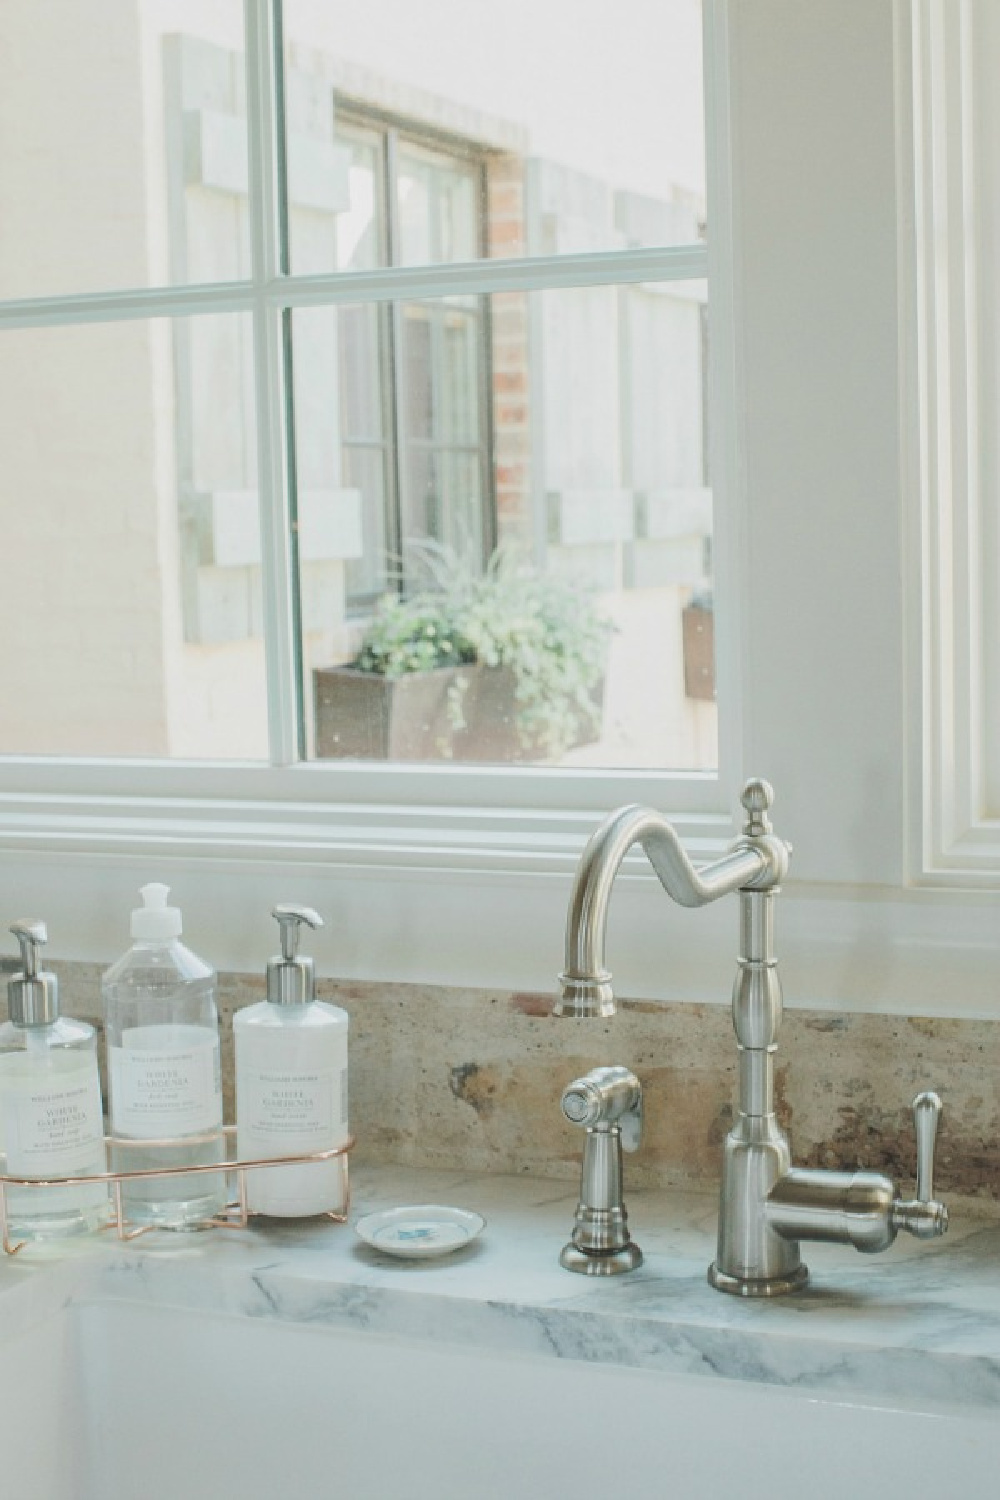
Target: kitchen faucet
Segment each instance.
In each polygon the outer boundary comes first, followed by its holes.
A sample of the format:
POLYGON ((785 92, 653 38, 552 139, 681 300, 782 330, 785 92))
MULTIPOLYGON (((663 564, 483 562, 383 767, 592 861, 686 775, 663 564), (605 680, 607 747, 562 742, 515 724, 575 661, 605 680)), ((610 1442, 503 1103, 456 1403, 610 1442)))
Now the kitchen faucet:
POLYGON ((789 1142, 774 1113, 774 1061, 783 1006, 773 940, 774 901, 787 870, 791 847, 773 833, 768 813, 774 795, 767 781, 748 780, 741 799, 748 818, 742 832, 724 856, 696 870, 669 821, 651 808, 631 804, 612 813, 590 838, 579 863, 569 904, 565 963, 555 1015, 608 1017, 616 1012, 611 976, 604 961, 606 920, 613 883, 627 851, 639 843, 668 894, 682 906, 700 906, 737 891, 740 903, 740 949, 732 1005, 739 1060, 739 1096, 736 1118, 724 1145, 717 1254, 707 1274, 714 1288, 744 1296, 772 1296, 802 1288, 809 1276, 800 1254, 800 1240, 846 1242, 867 1253, 888 1249, 901 1228, 921 1239, 944 1234, 948 1223, 947 1207, 933 1199, 933 1151, 941 1105, 936 1093, 922 1092, 913 1103, 917 1142, 917 1198, 904 1201, 890 1178, 875 1171, 805 1170, 792 1166, 789 1142))

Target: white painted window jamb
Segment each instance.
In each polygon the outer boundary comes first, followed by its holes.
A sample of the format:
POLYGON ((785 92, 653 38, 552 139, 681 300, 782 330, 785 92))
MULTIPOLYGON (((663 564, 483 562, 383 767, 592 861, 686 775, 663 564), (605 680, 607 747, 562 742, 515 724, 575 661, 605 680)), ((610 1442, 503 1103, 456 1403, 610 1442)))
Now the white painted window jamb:
POLYGON ((1000 824, 988 815, 986 789, 988 746, 985 647, 996 618, 988 603, 997 590, 986 585, 991 556, 983 551, 984 526, 983 455, 982 401, 980 224, 976 177, 978 171, 977 88, 982 85, 975 5, 968 0, 922 0, 907 13, 911 24, 913 239, 904 238, 903 283, 911 298, 912 342, 903 348, 904 379, 908 356, 916 362, 916 390, 909 393, 908 461, 920 491, 919 546, 914 538, 907 552, 914 594, 921 601, 920 618, 910 620, 910 672, 919 713, 919 738, 911 741, 915 767, 909 778, 910 875, 916 884, 1000 885, 1000 824))

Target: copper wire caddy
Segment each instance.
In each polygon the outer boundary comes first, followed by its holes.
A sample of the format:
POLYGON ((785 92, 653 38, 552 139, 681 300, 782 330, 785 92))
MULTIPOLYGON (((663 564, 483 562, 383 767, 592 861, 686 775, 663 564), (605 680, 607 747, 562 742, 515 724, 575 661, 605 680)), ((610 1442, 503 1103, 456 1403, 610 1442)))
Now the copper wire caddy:
MULTIPOLYGON (((114 1228, 119 1241, 130 1241, 152 1231, 170 1231, 169 1226, 130 1223, 125 1213, 123 1187, 129 1181, 209 1174, 235 1176, 236 1192, 221 1214, 184 1227, 190 1229, 245 1229, 256 1215, 249 1209, 246 1178, 247 1171, 338 1160, 341 1168, 341 1208, 314 1215, 339 1223, 347 1222, 350 1206, 348 1154, 357 1141, 351 1134, 342 1145, 320 1151, 276 1157, 239 1159, 228 1155, 221 1161, 203 1164, 136 1169, 47 1179, 0 1174, 0 1248, 11 1257, 33 1241, 11 1239, 7 1195, 8 1187, 40 1189, 104 1183, 109 1187, 109 1221, 95 1228, 97 1234, 114 1228)), ((228 1143, 236 1135, 236 1125, 225 1125, 220 1130, 176 1140, 172 1138, 139 1140, 108 1135, 103 1139, 106 1153, 116 1146, 151 1150, 207 1144, 221 1139, 228 1143)))

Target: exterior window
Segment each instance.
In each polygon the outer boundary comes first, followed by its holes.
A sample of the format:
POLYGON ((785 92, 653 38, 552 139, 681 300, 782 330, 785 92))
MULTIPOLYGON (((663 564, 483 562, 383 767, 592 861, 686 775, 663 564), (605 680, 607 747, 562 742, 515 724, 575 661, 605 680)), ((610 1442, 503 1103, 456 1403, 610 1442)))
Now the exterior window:
MULTIPOLYGON (((485 488, 488 477, 487 425, 481 408, 486 376, 487 332, 482 298, 451 298, 437 306, 406 303, 343 309, 338 328, 341 435, 346 482, 359 493, 362 512, 362 554, 346 564, 346 600, 349 613, 364 613, 385 591, 407 585, 407 543, 427 540, 451 549, 478 571, 486 560, 494 535, 492 495, 485 488)), ((472 260, 482 252, 485 169, 483 158, 424 146, 390 125, 372 126, 338 108, 335 139, 349 155, 350 206, 337 223, 338 265, 346 270, 407 263, 443 263, 472 260)))
POLYGON ((452 0, 379 0, 353 10, 313 0, 95 0, 84 17, 10 0, 0 24, 4 55, 47 58, 44 90, 26 65, 5 79, 0 189, 10 208, 0 253, 0 383, 4 399, 3 492, 24 580, 60 575, 61 585, 0 592, 0 626, 21 640, 14 692, 0 706, 0 752, 292 765, 298 761, 415 763, 479 763, 587 771, 713 772, 719 760, 713 647, 712 502, 705 463, 707 252, 700 4, 634 0, 598 50, 567 6, 541 7, 533 49, 453 24, 452 0), (410 728, 379 736, 411 695, 417 704, 410 728))
POLYGON ((405 305, 401 317, 402 345, 400 364, 405 384, 405 417, 398 440, 402 496, 400 533, 404 540, 429 538, 449 546, 461 556, 478 562, 482 558, 485 524, 481 474, 484 456, 480 440, 479 394, 482 343, 481 319, 474 305, 451 302, 436 306, 405 305))

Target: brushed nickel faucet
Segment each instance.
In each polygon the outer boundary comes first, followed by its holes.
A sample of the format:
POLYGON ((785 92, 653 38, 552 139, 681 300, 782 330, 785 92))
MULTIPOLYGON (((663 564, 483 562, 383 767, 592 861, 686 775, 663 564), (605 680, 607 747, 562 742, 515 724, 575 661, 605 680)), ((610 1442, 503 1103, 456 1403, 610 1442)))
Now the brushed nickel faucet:
POLYGON ((948 1223, 947 1207, 933 1199, 933 1152, 941 1104, 935 1093, 921 1093, 913 1103, 917 1140, 917 1196, 904 1201, 891 1179, 879 1172, 808 1170, 792 1167, 789 1142, 774 1113, 774 1061, 783 1003, 773 940, 774 899, 787 870, 791 847, 773 833, 768 813, 774 795, 767 781, 748 780, 740 799, 748 817, 741 835, 721 859, 695 870, 672 824, 654 809, 633 805, 612 813, 592 836, 581 857, 570 900, 566 937, 566 960, 554 1013, 563 1016, 610 1016, 616 1012, 611 976, 604 959, 607 914, 613 882, 628 850, 639 843, 668 894, 683 906, 701 906, 736 891, 740 902, 740 948, 732 1005, 739 1060, 739 1092, 736 1118, 724 1145, 717 1254, 707 1276, 718 1290, 745 1296, 773 1296, 803 1288, 809 1275, 800 1255, 800 1240, 848 1243, 865 1252, 880 1252, 892 1244, 900 1228, 922 1239, 944 1234, 948 1223))

